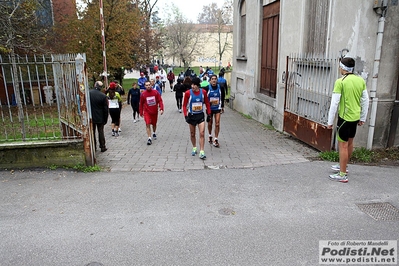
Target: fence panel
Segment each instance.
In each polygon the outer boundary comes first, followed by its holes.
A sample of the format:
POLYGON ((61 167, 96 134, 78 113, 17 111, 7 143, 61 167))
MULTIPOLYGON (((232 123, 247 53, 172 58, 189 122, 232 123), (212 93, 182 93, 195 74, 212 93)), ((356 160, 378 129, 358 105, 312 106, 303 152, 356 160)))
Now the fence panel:
POLYGON ((329 110, 334 83, 338 75, 338 59, 330 59, 309 54, 301 55, 293 54, 287 58, 286 76, 284 122, 284 131, 289 133, 308 144, 320 150, 330 150, 331 146, 332 131, 326 128, 329 110))
POLYGON ((81 139, 81 117, 79 111, 79 98, 77 93, 78 87, 76 79, 75 59, 76 55, 70 54, 68 55, 16 56, 13 58, 10 56, 0 56, 0 112, 2 128, 0 134, 0 142, 21 141, 51 140, 58 139, 81 139))
POLYGON ((285 110, 318 123, 326 125, 328 117, 328 112, 330 104, 332 92, 335 80, 338 76, 338 59, 330 59, 311 56, 313 55, 299 55, 293 54, 288 59, 288 77, 286 87, 286 106, 285 110))

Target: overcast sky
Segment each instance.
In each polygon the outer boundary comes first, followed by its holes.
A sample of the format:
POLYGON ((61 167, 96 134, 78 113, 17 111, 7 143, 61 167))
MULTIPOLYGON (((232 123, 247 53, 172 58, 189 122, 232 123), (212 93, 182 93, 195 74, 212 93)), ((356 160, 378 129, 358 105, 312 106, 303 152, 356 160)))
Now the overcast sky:
MULTIPOLYGON (((160 15, 161 18, 165 18, 162 15, 162 10, 167 9, 171 4, 172 3, 177 6, 185 17, 190 20, 194 22, 197 22, 198 14, 202 11, 202 7, 206 5, 210 5, 211 3, 215 3, 219 6, 217 7, 222 7, 224 0, 158 0, 156 7, 158 7, 161 14, 160 15)), ((81 3, 79 2, 81 1, 77 0, 77 4, 81 3)), ((152 0, 151 3, 155 2, 152 0)))
POLYGON ((209 5, 212 3, 216 3, 220 8, 223 4, 225 0, 170 0, 159 0, 156 5, 159 9, 161 13, 164 7, 165 8, 172 3, 178 7, 182 13, 186 18, 195 22, 197 21, 198 15, 202 10, 203 5, 209 5))

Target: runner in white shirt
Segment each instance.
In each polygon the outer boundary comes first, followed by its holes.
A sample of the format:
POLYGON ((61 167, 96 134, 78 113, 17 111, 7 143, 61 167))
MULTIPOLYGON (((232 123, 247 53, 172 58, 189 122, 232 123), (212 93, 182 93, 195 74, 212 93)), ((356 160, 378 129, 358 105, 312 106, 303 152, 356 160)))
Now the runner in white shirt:
POLYGON ((162 83, 162 91, 165 92, 165 88, 167 79, 167 76, 164 70, 162 69, 161 69, 159 74, 161 83, 162 83))

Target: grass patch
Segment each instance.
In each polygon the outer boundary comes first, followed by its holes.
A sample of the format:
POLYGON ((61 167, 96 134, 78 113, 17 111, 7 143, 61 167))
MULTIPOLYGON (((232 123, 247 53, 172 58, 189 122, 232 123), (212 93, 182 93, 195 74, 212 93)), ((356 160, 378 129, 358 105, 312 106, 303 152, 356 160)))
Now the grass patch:
MULTIPOLYGON (((61 167, 68 170, 68 169, 72 169, 71 168, 80 172, 88 173, 91 172, 95 172, 102 171, 101 167, 97 165, 91 166, 87 166, 83 164, 78 164, 72 167, 64 166, 61 167)), ((60 167, 54 164, 53 164, 48 167, 51 170, 55 170, 59 168, 60 167)))
POLYGON ((81 164, 77 164, 79 165, 76 165, 72 168, 78 171, 86 173, 93 172, 101 171, 102 170, 100 166, 96 165, 92 166, 88 166, 81 164))
POLYGON ((37 117, 32 119, 28 119, 28 117, 25 117, 24 122, 25 135, 25 139, 23 139, 22 128, 22 124, 18 121, 18 117, 13 117, 13 123, 9 118, 3 119, 2 124, 2 129, 0 133, 0 142, 6 142, 23 141, 33 141, 46 139, 61 139, 62 135, 60 129, 60 124, 59 120, 57 115, 57 117, 37 117))
POLYGON ((248 119, 252 119, 252 116, 248 115, 249 114, 240 113, 242 116, 248 119))
POLYGON ((338 162, 339 160, 339 153, 336 151, 324 151, 326 152, 321 152, 319 153, 319 157, 323 160, 327 161, 338 162))
POLYGON ((363 147, 359 148, 355 148, 352 154, 351 159, 353 161, 365 163, 369 163, 372 162, 373 158, 373 151, 367 149, 363 147))
POLYGON ((275 130, 275 128, 270 124, 263 124, 263 127, 269 130, 275 130))
POLYGON ((125 93, 126 95, 131 87, 132 89, 132 84, 135 83, 137 84, 138 79, 134 78, 129 78, 125 79, 125 77, 122 82, 122 85, 125 91, 125 93))
MULTIPOLYGON (((379 149, 369 150, 363 147, 359 148, 355 148, 352 154, 350 161, 352 163, 359 163, 381 165, 399 165, 399 147, 395 147, 386 149, 379 149)), ((339 160, 339 155, 338 151, 327 151, 325 152, 320 152, 319 155, 320 159, 327 161, 338 162, 339 160)))

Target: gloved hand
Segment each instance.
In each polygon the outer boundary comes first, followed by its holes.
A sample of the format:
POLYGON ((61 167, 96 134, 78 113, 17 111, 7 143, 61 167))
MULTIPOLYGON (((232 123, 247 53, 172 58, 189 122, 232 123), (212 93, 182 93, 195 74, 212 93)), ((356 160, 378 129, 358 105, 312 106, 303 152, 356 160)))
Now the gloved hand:
POLYGON ((209 115, 207 115, 206 122, 209 122, 211 120, 211 116, 209 115))

